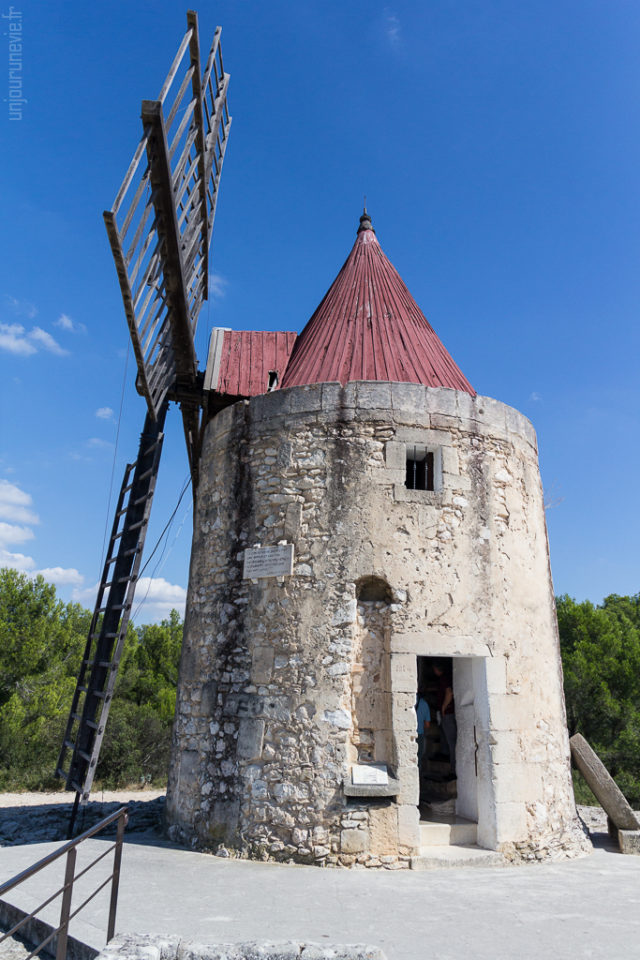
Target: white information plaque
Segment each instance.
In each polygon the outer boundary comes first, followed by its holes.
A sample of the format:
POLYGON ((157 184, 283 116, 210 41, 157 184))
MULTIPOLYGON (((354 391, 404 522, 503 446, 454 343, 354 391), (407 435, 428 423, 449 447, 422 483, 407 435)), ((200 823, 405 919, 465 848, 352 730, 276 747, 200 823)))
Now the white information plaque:
POLYGON ((389 781, 386 765, 382 764, 369 764, 363 765, 361 764, 352 766, 352 783, 355 785, 387 785, 389 781))
POLYGON ((293 571, 294 547, 293 543, 277 546, 249 548, 245 549, 244 555, 243 579, 254 579, 292 575, 293 571))

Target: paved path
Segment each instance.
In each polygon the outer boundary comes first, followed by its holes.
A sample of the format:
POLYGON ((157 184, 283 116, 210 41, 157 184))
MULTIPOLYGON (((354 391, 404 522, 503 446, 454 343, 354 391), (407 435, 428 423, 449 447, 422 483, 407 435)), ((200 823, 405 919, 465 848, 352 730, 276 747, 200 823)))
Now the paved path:
MULTIPOLYGON (((627 960, 640 957, 640 857, 621 856, 603 841, 592 856, 575 861, 510 868, 453 869, 422 873, 332 869, 235 861, 187 851, 148 837, 125 844, 117 927, 120 932, 169 934, 207 942, 229 942, 255 939, 366 942, 381 946, 390 960, 416 960, 427 957, 439 960, 538 960, 551 956, 565 960, 627 960)), ((59 845, 47 843, 4 848, 0 853, 0 881, 5 880, 59 845)), ((73 935, 99 948, 104 944, 106 898, 101 895, 89 906, 85 921, 74 920, 73 935)), ((40 874, 14 903, 31 909, 61 875, 61 867, 57 877, 40 874)), ((106 847, 106 841, 95 840, 88 843, 94 854, 106 847)))

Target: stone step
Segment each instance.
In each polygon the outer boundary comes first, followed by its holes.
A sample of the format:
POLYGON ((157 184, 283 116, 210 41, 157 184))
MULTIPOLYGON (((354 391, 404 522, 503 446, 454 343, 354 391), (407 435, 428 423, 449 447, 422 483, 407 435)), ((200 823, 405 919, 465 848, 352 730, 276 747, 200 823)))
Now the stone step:
POLYGON ((502 855, 496 851, 482 849, 476 846, 452 846, 432 847, 421 849, 419 855, 411 858, 410 866, 412 870, 422 871, 446 868, 471 867, 505 866, 505 861, 502 855))
POLYGON ((449 799, 457 797, 457 781, 435 781, 422 778, 421 784, 421 790, 427 800, 434 800, 436 801, 449 799))
POLYGON ((421 849, 451 845, 471 845, 477 842, 477 824, 460 817, 453 817, 440 820, 420 821, 420 845, 421 849))

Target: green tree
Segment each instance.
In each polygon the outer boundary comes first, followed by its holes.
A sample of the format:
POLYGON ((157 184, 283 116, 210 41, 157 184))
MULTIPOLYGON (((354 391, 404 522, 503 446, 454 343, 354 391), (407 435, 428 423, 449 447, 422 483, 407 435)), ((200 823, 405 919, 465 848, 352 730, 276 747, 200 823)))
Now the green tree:
POLYGON ((11 569, 0 569, 0 785, 20 783, 26 788, 38 784, 51 785, 54 769, 91 615, 77 604, 63 604, 56 596, 55 588, 39 576, 32 578, 11 569))
MULTIPOLYGON (((76 604, 66 604, 57 598, 55 588, 40 576, 34 578, 10 569, 0 569, 0 789, 45 789, 61 784, 53 776, 91 621, 91 613, 76 604)), ((129 625, 99 763, 98 778, 111 788, 142 780, 160 782, 166 778, 172 721, 174 716, 178 665, 182 640, 182 622, 176 610, 164 622, 135 628, 129 625)))
POLYGON ((610 595, 599 607, 588 602, 578 603, 566 595, 557 599, 558 620, 562 653, 569 733, 581 732, 599 755, 631 803, 640 805, 640 609, 639 596, 625 597, 610 595))

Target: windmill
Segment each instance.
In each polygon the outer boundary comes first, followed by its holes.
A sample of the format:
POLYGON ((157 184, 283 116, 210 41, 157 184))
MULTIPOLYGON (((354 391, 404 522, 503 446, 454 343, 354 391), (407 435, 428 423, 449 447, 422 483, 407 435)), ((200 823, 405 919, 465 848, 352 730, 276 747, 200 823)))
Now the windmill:
POLYGON ((143 133, 113 205, 104 215, 137 365, 137 390, 146 400, 147 410, 136 460, 125 468, 97 598, 56 771, 76 794, 70 828, 71 833, 79 802, 87 801, 93 782, 134 597, 162 449, 164 420, 170 400, 180 404, 193 489, 197 488, 201 432, 202 376, 198 372, 194 340, 200 308, 208 295, 208 259, 222 167, 231 124, 227 101, 229 75, 224 72, 221 47, 221 28, 217 27, 204 69, 201 63, 197 13, 188 11, 186 31, 157 100, 143 100, 141 114, 143 133))

